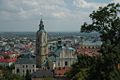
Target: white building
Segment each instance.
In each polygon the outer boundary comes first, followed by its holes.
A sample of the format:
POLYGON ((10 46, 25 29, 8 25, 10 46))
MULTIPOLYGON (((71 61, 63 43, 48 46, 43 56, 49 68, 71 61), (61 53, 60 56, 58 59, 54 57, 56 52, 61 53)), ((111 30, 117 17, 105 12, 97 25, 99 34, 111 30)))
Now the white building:
POLYGON ((55 52, 55 53, 58 57, 56 59, 55 63, 55 67, 71 67, 71 65, 75 62, 77 58, 75 54, 75 49, 74 49, 71 47, 60 47, 62 48, 55 52))
POLYGON ((30 74, 36 71, 37 70, 36 65, 35 58, 22 58, 18 60, 15 65, 15 69, 14 69, 13 73, 18 74, 22 76, 25 76, 28 70, 30 74))
POLYGON ((75 55, 75 49, 71 47, 68 47, 62 46, 58 48, 54 51, 56 52, 51 53, 50 56, 49 58, 48 56, 48 60, 53 62, 53 69, 61 67, 61 68, 66 67, 71 67, 72 64, 76 62, 77 58, 77 55, 75 55))

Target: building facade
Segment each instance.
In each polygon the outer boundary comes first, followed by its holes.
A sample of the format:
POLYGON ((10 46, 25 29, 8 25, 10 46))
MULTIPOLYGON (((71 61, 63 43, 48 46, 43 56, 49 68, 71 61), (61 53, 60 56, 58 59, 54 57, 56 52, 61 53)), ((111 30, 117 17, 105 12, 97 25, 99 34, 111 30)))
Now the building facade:
POLYGON ((65 77, 64 74, 69 71, 70 71, 71 67, 71 65, 75 63, 77 60, 77 55, 75 54, 76 50, 70 46, 66 44, 66 46, 64 42, 61 41, 63 40, 57 40, 59 41, 55 44, 57 45, 52 45, 51 48, 52 50, 51 51, 53 52, 49 53, 48 59, 49 63, 51 61, 53 64, 52 69, 53 67, 54 72, 54 76, 57 77, 63 77, 61 78, 65 77))
POLYGON ((66 67, 71 67, 72 64, 75 63, 76 59, 77 61, 77 56, 75 54, 75 49, 71 47, 67 47, 63 46, 55 52, 55 54, 59 57, 56 57, 55 66, 54 67, 58 68, 59 67, 63 67, 61 68, 66 67))
POLYGON ((37 70, 35 61, 37 61, 33 58, 22 58, 18 60, 15 64, 15 69, 13 71, 14 74, 18 74, 22 76, 25 76, 28 71, 30 74, 31 74, 37 70))

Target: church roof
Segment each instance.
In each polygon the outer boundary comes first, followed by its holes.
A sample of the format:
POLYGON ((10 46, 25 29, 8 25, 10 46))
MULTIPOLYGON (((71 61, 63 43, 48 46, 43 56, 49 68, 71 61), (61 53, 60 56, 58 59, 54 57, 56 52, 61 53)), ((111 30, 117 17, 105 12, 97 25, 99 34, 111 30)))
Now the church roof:
POLYGON ((37 71, 32 73, 31 76, 33 78, 38 78, 49 77, 53 77, 53 73, 52 70, 39 70, 37 71))
MULTIPOLYGON (((59 59, 60 59, 60 54, 61 54, 63 50, 74 51, 75 51, 75 49, 71 47, 62 46, 58 48, 57 48, 51 53, 50 53, 48 58, 49 60, 54 62, 55 61, 59 59)), ((72 58, 65 58, 67 57, 61 59, 66 60, 72 59, 72 58)), ((74 59, 76 58, 73 58, 73 60, 74 59)), ((69 52, 68 51, 68 53, 69 53, 69 52)))
POLYGON ((16 64, 36 64, 36 59, 34 58, 21 58, 17 60, 16 64))
POLYGON ((60 46, 62 47, 58 48, 54 51, 54 54, 58 56, 59 58, 61 51, 66 50, 71 51, 75 51, 75 49, 71 47, 60 46))

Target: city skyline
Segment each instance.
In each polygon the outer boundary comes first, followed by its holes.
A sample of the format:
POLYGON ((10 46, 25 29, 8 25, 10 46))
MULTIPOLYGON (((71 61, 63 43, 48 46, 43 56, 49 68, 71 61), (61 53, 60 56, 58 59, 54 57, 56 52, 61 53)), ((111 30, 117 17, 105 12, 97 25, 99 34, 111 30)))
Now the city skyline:
POLYGON ((120 0, 38 0, 40 1, 36 0, 0 0, 0 32, 21 32, 30 31, 34 32, 38 30, 39 26, 40 19, 42 18, 44 22, 45 28, 47 32, 71 32, 80 31, 80 27, 83 23, 84 22, 90 22, 89 14, 92 13, 93 10, 97 10, 99 6, 104 6, 108 4, 109 3, 115 3, 119 2, 120 4, 120 0))

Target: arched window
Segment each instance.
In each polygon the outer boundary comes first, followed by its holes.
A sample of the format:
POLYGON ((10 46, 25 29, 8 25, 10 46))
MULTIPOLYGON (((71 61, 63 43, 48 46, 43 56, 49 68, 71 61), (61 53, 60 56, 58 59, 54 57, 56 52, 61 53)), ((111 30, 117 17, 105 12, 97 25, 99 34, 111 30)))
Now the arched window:
POLYGON ((26 65, 26 68, 28 68, 28 65, 26 65))
POLYGON ((24 69, 24 64, 23 67, 24 69))
POLYGON ((21 70, 17 69, 17 73, 21 72, 19 71, 21 70))

